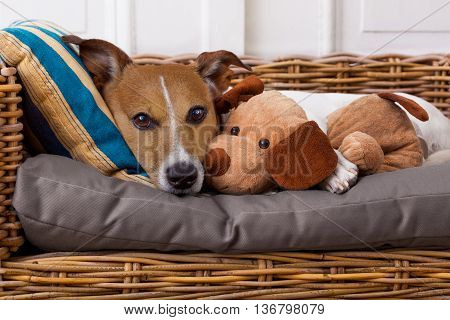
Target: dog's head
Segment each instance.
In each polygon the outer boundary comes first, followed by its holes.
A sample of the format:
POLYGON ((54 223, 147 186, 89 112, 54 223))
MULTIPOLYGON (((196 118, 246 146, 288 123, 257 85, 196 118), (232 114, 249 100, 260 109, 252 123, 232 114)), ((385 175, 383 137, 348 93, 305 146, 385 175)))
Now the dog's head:
POLYGON ((121 50, 109 42, 95 39, 84 40, 75 36, 64 36, 63 41, 79 45, 80 56, 93 78, 94 83, 104 98, 121 133, 132 151, 156 187, 169 192, 179 194, 195 193, 200 191, 203 182, 204 172, 202 165, 209 141, 217 134, 218 120, 214 107, 214 101, 228 88, 233 72, 229 69, 229 65, 235 65, 248 69, 233 53, 226 51, 207 52, 200 54, 192 65, 171 64, 158 66, 152 65, 137 65, 121 50))

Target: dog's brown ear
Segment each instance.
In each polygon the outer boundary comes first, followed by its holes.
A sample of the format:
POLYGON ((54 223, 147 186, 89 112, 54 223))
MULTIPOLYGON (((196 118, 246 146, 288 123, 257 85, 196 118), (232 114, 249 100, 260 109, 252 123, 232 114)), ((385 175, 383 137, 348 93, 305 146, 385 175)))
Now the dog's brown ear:
POLYGON ((251 71, 251 67, 243 63, 236 55, 231 52, 223 50, 211 52, 204 52, 198 56, 195 62, 197 71, 208 85, 212 94, 214 99, 216 99, 221 96, 224 91, 229 87, 233 73, 229 66, 234 65, 245 69, 251 71))
POLYGON ((88 70, 92 74, 94 83, 101 92, 104 86, 104 85, 113 79, 119 77, 125 66, 132 63, 132 61, 125 52, 114 45, 106 41, 97 39, 89 39, 85 40, 75 35, 62 36, 62 40, 66 43, 74 44, 79 46, 79 51, 80 57, 88 70))
POLYGON ((280 187, 290 190, 300 190, 307 189, 317 184, 326 178, 335 170, 337 163, 337 156, 331 145, 327 136, 314 121, 308 121, 299 126, 293 133, 273 147, 267 154, 265 163, 266 169, 273 179, 280 187))

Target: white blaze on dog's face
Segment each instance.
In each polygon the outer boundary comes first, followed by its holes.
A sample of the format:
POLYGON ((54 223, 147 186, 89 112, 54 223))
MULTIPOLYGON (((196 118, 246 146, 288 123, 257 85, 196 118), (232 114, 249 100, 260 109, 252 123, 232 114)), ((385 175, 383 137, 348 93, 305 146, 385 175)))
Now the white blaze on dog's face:
POLYGON ((104 98, 113 115, 115 121, 125 140, 154 185, 160 189, 177 194, 186 194, 199 192, 203 184, 204 172, 202 165, 209 142, 218 133, 218 123, 213 102, 229 85, 232 72, 228 67, 233 64, 250 69, 232 53, 225 51, 201 54, 194 65, 137 65, 132 63, 130 58, 118 48, 107 42, 99 40, 83 40, 70 35, 65 41, 80 45, 80 56, 93 76, 94 82, 104 98))

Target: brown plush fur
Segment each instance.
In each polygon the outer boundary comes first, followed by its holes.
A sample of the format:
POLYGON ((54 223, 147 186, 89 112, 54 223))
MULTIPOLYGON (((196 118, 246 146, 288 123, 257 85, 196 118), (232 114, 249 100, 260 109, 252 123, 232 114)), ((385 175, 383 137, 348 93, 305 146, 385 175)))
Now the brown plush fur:
POLYGON ((370 174, 379 172, 392 171, 405 168, 420 166, 423 160, 423 155, 420 143, 412 123, 405 112, 393 102, 400 102, 411 113, 419 119, 427 121, 428 117, 425 110, 409 99, 391 93, 387 95, 381 94, 385 98, 381 98, 379 95, 373 94, 359 98, 347 106, 336 111, 328 116, 328 130, 327 134, 333 147, 340 150, 344 157, 358 166, 362 174, 370 174))
POLYGON ((295 101, 275 91, 267 91, 250 99, 232 111, 228 120, 225 124, 224 132, 211 143, 207 159, 208 183, 220 192, 233 194, 256 193, 267 191, 277 185, 287 189, 306 189, 320 182, 333 172, 337 163, 337 158, 325 134, 319 128, 316 123, 307 120, 305 112, 299 107, 295 101), (269 143, 267 148, 260 148, 261 139, 267 139, 269 143), (234 128, 239 128, 238 136, 230 134, 237 131, 234 128))
POLYGON ((384 153, 377 141, 369 135, 360 131, 356 131, 346 136, 343 140, 339 148, 339 150, 346 158, 351 160, 361 171, 367 174, 375 173, 384 161, 384 153))

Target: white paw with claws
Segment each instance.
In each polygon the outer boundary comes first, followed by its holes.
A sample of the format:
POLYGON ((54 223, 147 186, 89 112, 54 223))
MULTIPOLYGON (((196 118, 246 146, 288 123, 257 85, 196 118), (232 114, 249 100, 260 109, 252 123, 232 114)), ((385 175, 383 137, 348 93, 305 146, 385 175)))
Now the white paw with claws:
POLYGON ((335 151, 338 157, 338 163, 336 168, 332 175, 331 175, 323 181, 319 185, 321 189, 326 190, 332 193, 341 194, 347 192, 350 188, 356 184, 358 176, 358 167, 354 164, 346 159, 337 149, 335 151))

